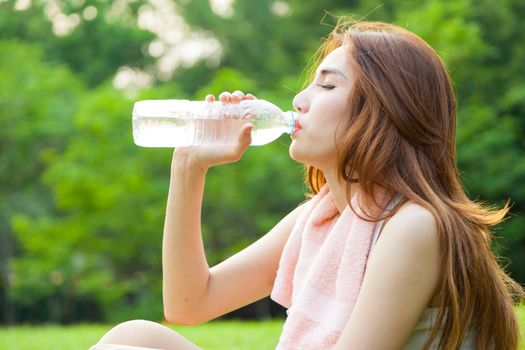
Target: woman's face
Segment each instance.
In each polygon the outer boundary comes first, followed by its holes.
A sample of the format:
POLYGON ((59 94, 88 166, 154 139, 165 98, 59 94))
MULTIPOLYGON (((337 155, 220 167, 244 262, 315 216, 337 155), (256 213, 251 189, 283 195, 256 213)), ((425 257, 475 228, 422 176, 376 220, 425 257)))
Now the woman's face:
POLYGON ((330 53, 322 62, 317 69, 314 81, 305 89, 296 95, 293 102, 294 107, 297 112, 298 130, 292 134, 292 141, 289 151, 291 158, 306 165, 310 165, 325 171, 329 168, 336 166, 336 143, 335 134, 340 121, 349 117, 347 102, 353 84, 350 65, 346 46, 341 46, 330 53))

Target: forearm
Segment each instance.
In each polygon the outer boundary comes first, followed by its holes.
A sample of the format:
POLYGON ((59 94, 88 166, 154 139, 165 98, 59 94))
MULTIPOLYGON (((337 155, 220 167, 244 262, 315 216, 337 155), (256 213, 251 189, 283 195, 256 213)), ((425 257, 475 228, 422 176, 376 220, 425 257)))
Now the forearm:
POLYGON ((166 318, 172 321, 188 320, 204 296, 209 276, 209 267, 206 260, 201 232, 201 210, 206 170, 189 165, 187 159, 174 157, 172 168, 164 229, 162 254, 163 274, 163 291, 164 311, 166 318))

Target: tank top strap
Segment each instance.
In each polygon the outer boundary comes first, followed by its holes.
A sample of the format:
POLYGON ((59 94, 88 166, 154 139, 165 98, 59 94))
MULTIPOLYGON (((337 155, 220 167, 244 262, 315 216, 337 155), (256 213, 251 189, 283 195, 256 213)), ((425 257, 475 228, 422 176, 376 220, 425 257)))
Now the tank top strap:
MULTIPOLYGON (((404 196, 400 193, 396 193, 387 205, 383 214, 384 215, 386 214, 396 206, 404 196)), ((385 220, 382 220, 377 222, 373 235, 372 241, 371 244, 370 248, 371 250, 377 241, 381 232, 385 222, 385 220)))

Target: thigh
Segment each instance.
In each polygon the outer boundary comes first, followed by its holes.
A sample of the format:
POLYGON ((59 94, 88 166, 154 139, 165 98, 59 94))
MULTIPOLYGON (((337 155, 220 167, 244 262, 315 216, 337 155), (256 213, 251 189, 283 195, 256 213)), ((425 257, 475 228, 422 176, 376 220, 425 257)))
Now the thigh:
POLYGON ((174 350, 201 350, 199 347, 176 332, 169 328, 154 322, 143 320, 133 320, 119 324, 106 333, 97 344, 93 346, 90 350, 128 350, 151 349, 174 350))

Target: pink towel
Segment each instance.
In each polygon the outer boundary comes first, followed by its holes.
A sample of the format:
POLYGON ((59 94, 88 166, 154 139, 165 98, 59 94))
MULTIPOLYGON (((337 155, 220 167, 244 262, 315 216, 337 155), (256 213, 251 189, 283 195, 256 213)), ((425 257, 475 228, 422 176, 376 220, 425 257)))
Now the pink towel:
MULTIPOLYGON (((351 314, 360 290, 375 228, 377 224, 360 219, 348 205, 340 215, 326 184, 318 194, 307 203, 296 224, 284 248, 271 295, 273 300, 287 308, 288 317, 284 325, 277 349, 314 349, 319 350, 332 348, 336 343, 351 314)), ((355 194, 351 200, 354 209, 362 217, 367 217, 359 207, 358 202, 359 195, 355 194)), ((379 194, 380 206, 384 207, 387 198, 384 191, 379 194)))

